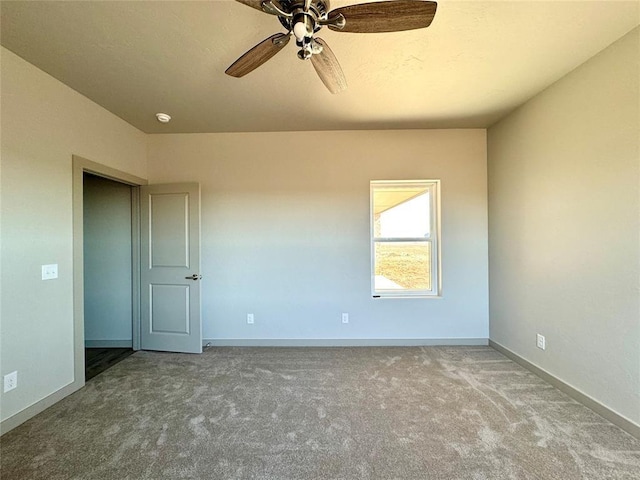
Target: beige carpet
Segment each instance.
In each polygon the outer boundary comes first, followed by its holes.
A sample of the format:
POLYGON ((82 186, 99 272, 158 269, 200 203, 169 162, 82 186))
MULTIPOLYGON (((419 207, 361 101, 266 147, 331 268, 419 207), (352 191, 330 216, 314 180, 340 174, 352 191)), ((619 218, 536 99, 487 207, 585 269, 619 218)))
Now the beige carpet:
POLYGON ((213 348, 199 356, 148 352, 139 352, 89 381, 86 387, 1 438, 1 480, 54 479, 470 479, 640 479, 640 442, 488 347, 431 347, 415 348, 213 348))

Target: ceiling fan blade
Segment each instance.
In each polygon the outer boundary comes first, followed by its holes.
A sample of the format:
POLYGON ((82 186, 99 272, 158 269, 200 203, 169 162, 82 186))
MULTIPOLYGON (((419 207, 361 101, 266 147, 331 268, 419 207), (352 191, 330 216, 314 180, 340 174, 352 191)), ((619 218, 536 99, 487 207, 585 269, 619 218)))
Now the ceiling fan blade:
POLYGON ((432 1, 418 0, 391 0, 386 1, 357 4, 335 9, 329 13, 329 18, 334 18, 342 15, 346 21, 343 29, 329 23, 329 28, 336 31, 360 33, 372 33, 402 31, 429 27, 436 13, 437 3, 432 1))
POLYGON ((347 83, 343 72, 334 54, 325 42, 319 38, 313 40, 322 47, 321 53, 314 53, 311 57, 312 63, 317 73, 324 84, 331 93, 335 94, 347 88, 347 83))
POLYGON ((238 2, 258 10, 262 11, 262 0, 235 0, 238 2))
POLYGON ((290 41, 290 34, 277 33, 264 40, 245 53, 232 64, 225 72, 228 75, 239 78, 249 73, 263 64, 270 59, 281 50, 290 41))
MULTIPOLYGON (((263 8, 263 1, 265 0, 235 0, 238 2, 248 6, 266 13, 270 13, 271 12, 266 12, 263 8)), ((282 10, 282 7, 278 0, 271 0, 274 5, 278 8, 282 10)))

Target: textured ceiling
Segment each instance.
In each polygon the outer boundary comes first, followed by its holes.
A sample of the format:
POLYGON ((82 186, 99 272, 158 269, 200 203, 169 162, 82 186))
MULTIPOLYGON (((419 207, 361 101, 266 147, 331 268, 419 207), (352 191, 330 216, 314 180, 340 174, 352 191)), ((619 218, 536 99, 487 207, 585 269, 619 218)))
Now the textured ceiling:
MULTIPOLYGON (((339 33, 323 28, 319 33, 339 59, 350 87, 336 96, 326 90, 309 62, 298 61, 294 42, 260 68, 238 80, 223 73, 234 60, 258 42, 283 29, 276 18, 231 0, 199 1, 1 1, 1 44, 143 131, 147 133, 327 130, 349 129, 486 127, 640 24, 640 0, 629 1, 439 1, 437 14, 431 26, 423 30, 376 34, 339 33), (174 120, 166 125, 156 122, 155 112, 168 112, 174 120)), ((334 0, 331 8, 362 2, 334 0)))

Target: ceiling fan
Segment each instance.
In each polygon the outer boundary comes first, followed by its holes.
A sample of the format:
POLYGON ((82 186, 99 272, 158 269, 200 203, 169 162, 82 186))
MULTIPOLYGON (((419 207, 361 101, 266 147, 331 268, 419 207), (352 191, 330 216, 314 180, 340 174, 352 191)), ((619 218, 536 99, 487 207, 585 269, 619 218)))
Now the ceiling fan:
POLYGON ((277 17, 288 33, 277 33, 264 40, 245 53, 228 68, 225 73, 234 77, 241 77, 249 73, 266 62, 285 47, 293 34, 300 49, 297 55, 302 60, 310 59, 319 77, 331 93, 337 93, 345 89, 347 85, 344 74, 335 56, 325 41, 314 35, 324 26, 339 32, 368 33, 391 32, 424 28, 430 25, 435 15, 437 6, 436 2, 424 0, 392 0, 352 5, 330 10, 329 0, 235 0, 245 5, 277 17))

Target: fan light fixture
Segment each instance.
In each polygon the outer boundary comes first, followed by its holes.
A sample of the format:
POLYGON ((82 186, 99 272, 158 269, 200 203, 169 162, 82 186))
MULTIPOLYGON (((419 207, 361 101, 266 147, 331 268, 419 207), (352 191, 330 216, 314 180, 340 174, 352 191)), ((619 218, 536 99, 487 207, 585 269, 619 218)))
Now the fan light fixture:
POLYGON ((308 15, 301 14, 293 26, 293 33, 298 41, 303 41, 304 39, 312 36, 314 32, 314 28, 313 19, 308 15))

